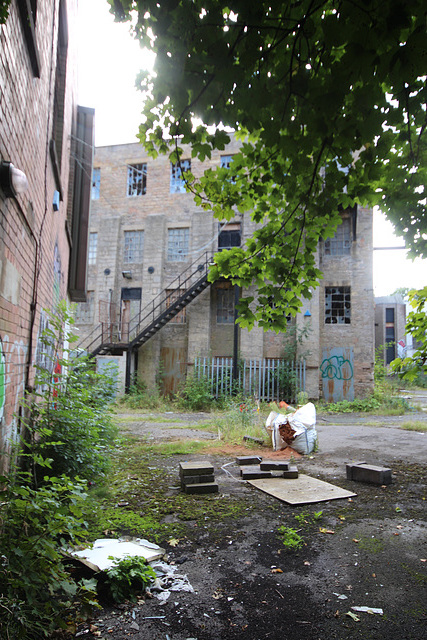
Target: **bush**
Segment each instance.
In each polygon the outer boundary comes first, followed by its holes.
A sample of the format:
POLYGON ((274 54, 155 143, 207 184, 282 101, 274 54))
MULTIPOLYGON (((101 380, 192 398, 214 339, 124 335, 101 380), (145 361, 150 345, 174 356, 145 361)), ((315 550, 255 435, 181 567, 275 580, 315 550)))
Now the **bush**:
POLYGON ((50 327, 43 332, 42 339, 45 349, 43 364, 36 366, 35 392, 28 396, 24 402, 25 410, 24 425, 26 429, 23 454, 30 450, 29 460, 34 461, 35 451, 42 458, 50 460, 49 468, 38 469, 39 473, 57 476, 64 474, 71 477, 82 476, 92 480, 106 473, 108 466, 108 449, 114 441, 116 430, 113 425, 109 407, 114 397, 116 378, 114 369, 96 373, 93 362, 86 358, 69 359, 70 350, 62 348, 66 342, 74 342, 76 338, 63 329, 73 321, 65 305, 61 303, 55 313, 50 315, 50 327))
POLYGON ((183 386, 177 395, 177 399, 178 405, 182 408, 187 409, 192 411, 209 410, 215 405, 215 399, 211 390, 211 383, 208 378, 203 376, 199 377, 191 376, 188 375, 183 386))
POLYGON ((126 557, 120 560, 115 560, 112 567, 106 571, 107 578, 105 583, 113 600, 120 603, 126 600, 135 601, 138 593, 144 592, 145 588, 151 584, 156 579, 156 575, 153 569, 147 563, 143 557, 134 556, 136 557, 126 557))
POLYGON ((0 483, 4 488, 0 513, 0 554, 1 560, 0 637, 30 640, 46 636, 58 626, 64 626, 67 614, 81 596, 83 603, 97 606, 95 592, 85 584, 77 585, 66 571, 64 550, 69 544, 79 542, 85 535, 85 523, 82 517, 82 505, 86 497, 85 483, 77 479, 73 482, 66 478, 45 478, 44 484, 36 489, 30 485, 28 474, 18 473, 14 476, 0 477, 0 483))

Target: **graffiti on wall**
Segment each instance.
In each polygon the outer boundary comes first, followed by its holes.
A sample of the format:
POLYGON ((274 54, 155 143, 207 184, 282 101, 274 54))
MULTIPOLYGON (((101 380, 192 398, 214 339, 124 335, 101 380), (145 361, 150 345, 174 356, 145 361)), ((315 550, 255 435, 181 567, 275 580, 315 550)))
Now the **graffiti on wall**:
POLYGON ((350 380, 353 376, 353 368, 350 361, 342 356, 332 356, 323 360, 320 369, 322 374, 322 378, 341 380, 350 380))
POLYGON ((20 400, 24 396, 25 386, 25 371, 28 348, 23 340, 11 340, 7 334, 0 338, 0 418, 2 442, 0 442, 0 448, 6 448, 8 443, 13 443, 16 439, 16 422, 15 413, 18 409, 20 400))
POLYGON ((323 397, 328 402, 335 402, 343 400, 354 401, 354 365, 353 348, 341 348, 329 348, 323 352, 323 359, 320 368, 323 384, 323 397))

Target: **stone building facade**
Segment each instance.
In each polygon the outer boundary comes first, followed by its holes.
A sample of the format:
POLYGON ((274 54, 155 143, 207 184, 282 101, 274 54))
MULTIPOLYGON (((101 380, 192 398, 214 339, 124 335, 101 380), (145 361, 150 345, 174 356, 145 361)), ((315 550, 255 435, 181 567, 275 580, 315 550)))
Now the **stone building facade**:
MULTIPOLYGON (((49 321, 44 309, 54 309, 60 300, 85 300, 86 276, 86 241, 89 209, 93 135, 93 110, 78 107, 76 101, 76 44, 77 0, 12 0, 6 22, 0 29, 0 122, 0 150, 1 172, 0 199, 0 453, 7 452, 20 429, 21 400, 26 390, 31 391, 34 381, 34 364, 43 357, 43 346, 40 340, 41 332, 49 321), (21 186, 25 187, 25 176, 28 184, 22 193, 15 181, 10 185, 11 176, 16 176, 14 168, 21 170, 21 186)), ((0 455, 0 468, 7 457, 0 455)))
POLYGON ((394 295, 375 298, 375 349, 380 351, 381 356, 384 366, 389 365, 395 358, 406 356, 407 348, 407 337, 405 332, 406 322, 406 305, 402 296, 398 294, 394 295))
MULTIPOLYGON (((162 290, 173 301, 180 292, 179 283, 171 282, 192 263, 202 264, 206 254, 245 242, 255 229, 249 214, 238 215, 224 226, 196 205, 191 194, 186 192, 177 170, 165 155, 151 159, 140 144, 96 147, 94 160, 88 258, 88 303, 78 306, 77 319, 82 340, 87 334, 96 335, 99 324, 116 327, 117 341, 126 344, 127 322, 153 301, 162 290)), ((374 316, 372 270, 372 210, 360 208, 343 214, 343 222, 334 238, 320 243, 317 252, 317 262, 324 275, 311 300, 306 300, 290 334, 301 333, 307 336, 297 347, 297 356, 306 355, 306 390, 311 398, 325 397, 329 400, 365 395, 373 388, 374 316)), ((173 393, 180 378, 191 369, 197 356, 216 358, 233 355, 234 335, 234 290, 227 281, 219 281, 206 288, 187 306, 141 347, 132 366, 140 379, 151 386, 160 370, 165 390, 173 393)), ((238 352, 241 359, 260 358, 275 359, 283 357, 289 337, 256 327, 250 331, 238 329, 238 352)), ((183 156, 196 177, 209 167, 226 166, 239 147, 233 141, 224 151, 213 153, 212 158, 202 163, 192 159, 189 149, 183 156)), ((88 345, 91 339, 81 342, 88 345)))

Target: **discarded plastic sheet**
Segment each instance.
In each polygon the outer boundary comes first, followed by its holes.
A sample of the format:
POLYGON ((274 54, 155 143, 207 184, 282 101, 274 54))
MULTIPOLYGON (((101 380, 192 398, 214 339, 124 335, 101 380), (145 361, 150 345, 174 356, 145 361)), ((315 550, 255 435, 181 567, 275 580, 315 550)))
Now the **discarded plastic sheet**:
POLYGON ((154 584, 149 589, 153 596, 159 600, 161 604, 165 604, 172 592, 181 591, 185 591, 193 593, 194 589, 190 583, 187 576, 183 574, 176 574, 177 567, 168 564, 164 562, 159 561, 150 563, 157 576, 154 584))
POLYGON ((131 541, 116 539, 96 539, 92 548, 88 548, 78 551, 73 551, 71 555, 80 558, 80 560, 95 570, 108 570, 116 559, 121 559, 127 556, 142 556, 149 562, 159 559, 165 554, 165 550, 156 545, 145 540, 138 539, 131 541))
POLYGON ((252 480, 248 480, 249 484, 289 504, 293 505, 314 503, 337 499, 347 498, 356 496, 356 494, 324 481, 309 476, 301 473, 297 479, 271 478, 267 478, 252 480))
POLYGON ((364 606, 352 606, 351 609, 358 612, 364 612, 368 613, 375 614, 383 615, 383 609, 381 608, 375 608, 364 606))
POLYGON ((286 415, 271 412, 268 417, 265 425, 267 432, 271 434, 272 442, 274 450, 280 450, 285 448, 289 445, 296 451, 301 454, 306 455, 312 452, 315 446, 317 439, 317 432, 315 427, 316 421, 316 410, 313 403, 307 403, 298 409, 295 413, 286 415))

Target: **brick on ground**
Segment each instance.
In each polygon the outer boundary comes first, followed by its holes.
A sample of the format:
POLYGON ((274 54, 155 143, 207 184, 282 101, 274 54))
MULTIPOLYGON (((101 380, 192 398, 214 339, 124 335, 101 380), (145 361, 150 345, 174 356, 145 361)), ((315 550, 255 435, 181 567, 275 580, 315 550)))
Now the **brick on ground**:
POLYGON ((290 465, 290 461, 274 460, 265 460, 260 463, 260 469, 263 470, 270 470, 274 471, 281 470, 285 471, 289 470, 290 465))
POLYGON ((219 489, 218 484, 214 482, 208 483, 201 483, 189 484, 185 485, 185 493, 188 494, 197 494, 197 495, 218 493, 219 489))
POLYGON ((237 456, 236 458, 236 462, 239 466, 248 465, 259 465, 262 460, 262 457, 258 456, 237 456))
POLYGON ((296 465, 290 465, 288 470, 284 470, 283 473, 283 477, 287 479, 294 479, 298 478, 298 469, 296 465))
POLYGON ((346 465, 346 471, 347 479, 355 481, 378 485, 386 485, 392 483, 392 473, 391 469, 374 465, 367 464, 363 462, 351 463, 346 465))
POLYGON ((247 465, 240 468, 240 474, 243 480, 250 480, 264 478, 272 478, 272 471, 262 471, 258 465, 247 465))
POLYGON ((215 478, 213 473, 208 475, 202 475, 186 476, 182 476, 181 480, 181 484, 183 485, 192 484, 202 484, 214 482, 215 478))
POLYGON ((181 462, 179 466, 179 472, 181 478, 185 476, 192 476, 211 475, 214 473, 214 469, 213 465, 209 462, 203 461, 196 461, 194 462, 181 462))

